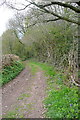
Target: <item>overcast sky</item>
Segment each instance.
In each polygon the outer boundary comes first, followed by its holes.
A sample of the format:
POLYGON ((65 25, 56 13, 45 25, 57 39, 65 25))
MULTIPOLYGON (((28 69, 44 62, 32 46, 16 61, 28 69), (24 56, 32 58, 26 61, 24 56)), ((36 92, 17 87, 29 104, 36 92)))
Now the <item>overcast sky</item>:
MULTIPOLYGON (((15 11, 11 9, 7 8, 4 4, 4 6, 1 6, 0 9, 0 37, 4 31, 5 31, 7 27, 6 27, 9 20, 9 19, 13 17, 15 11)), ((21 4, 24 3, 25 5, 25 0, 14 0, 14 2, 18 3, 16 4, 19 8, 20 5, 21 8, 20 2, 21 4), (19 3, 19 6, 18 5, 19 3)), ((6 0, 8 1, 10 0, 6 0)))
POLYGON ((6 29, 6 25, 8 22, 8 21, 14 14, 13 10, 9 9, 4 6, 0 7, 0 37, 2 34, 6 29))

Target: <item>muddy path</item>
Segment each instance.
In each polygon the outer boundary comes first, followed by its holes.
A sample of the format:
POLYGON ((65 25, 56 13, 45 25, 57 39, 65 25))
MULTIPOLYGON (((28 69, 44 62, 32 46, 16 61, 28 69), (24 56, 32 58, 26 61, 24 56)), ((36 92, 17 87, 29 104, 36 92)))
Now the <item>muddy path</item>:
POLYGON ((38 70, 35 74, 36 75, 32 75, 31 71, 29 66, 25 66, 27 67, 14 79, 8 83, 4 86, 3 85, 2 92, 2 117, 5 118, 5 117, 8 118, 44 118, 44 114, 45 110, 43 103, 43 102, 45 95, 46 81, 46 77, 44 75, 43 71, 39 69, 38 70))

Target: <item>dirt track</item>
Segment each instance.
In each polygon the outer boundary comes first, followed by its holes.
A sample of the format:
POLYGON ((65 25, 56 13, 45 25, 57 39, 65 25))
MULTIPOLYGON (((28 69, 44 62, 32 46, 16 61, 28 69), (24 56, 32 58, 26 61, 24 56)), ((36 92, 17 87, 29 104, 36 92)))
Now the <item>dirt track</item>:
POLYGON ((3 85, 2 92, 2 107, 3 119, 5 115, 10 116, 7 114, 11 114, 12 115, 14 111, 14 115, 11 117, 20 118, 43 118, 44 116, 43 114, 45 111, 43 104, 43 102, 42 102, 44 99, 45 95, 46 81, 46 77, 44 77, 43 71, 39 70, 37 72, 35 75, 31 75, 31 72, 29 67, 26 67, 17 77, 4 86, 3 85))

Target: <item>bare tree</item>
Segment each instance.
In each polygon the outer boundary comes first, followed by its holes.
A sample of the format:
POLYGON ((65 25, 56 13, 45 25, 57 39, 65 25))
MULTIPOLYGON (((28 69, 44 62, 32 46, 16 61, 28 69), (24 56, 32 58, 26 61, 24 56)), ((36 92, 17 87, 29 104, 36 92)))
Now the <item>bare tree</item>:
MULTIPOLYGON (((9 7, 11 8, 19 11, 24 10, 27 8, 31 7, 32 8, 35 6, 39 9, 43 11, 45 13, 55 16, 55 18, 48 21, 64 20, 69 22, 74 23, 78 25, 80 25, 80 21, 77 20, 79 19, 70 18, 66 17, 66 14, 64 17, 64 15, 59 13, 58 9, 60 7, 68 9, 73 13, 73 11, 75 15, 76 13, 78 15, 80 12, 80 8, 77 6, 80 6, 80 2, 73 2, 75 3, 69 2, 63 2, 65 1, 61 2, 54 2, 56 1, 50 2, 37 2, 37 3, 33 1, 24 0, 26 1, 26 4, 22 4, 22 5, 24 7, 20 8, 14 6, 16 5, 8 1, 7 3, 7 0, 5 0, 5 4, 9 7), (57 8, 57 11, 54 10, 54 6, 55 7, 57 8)), ((78 18, 78 16, 76 17, 78 18)))

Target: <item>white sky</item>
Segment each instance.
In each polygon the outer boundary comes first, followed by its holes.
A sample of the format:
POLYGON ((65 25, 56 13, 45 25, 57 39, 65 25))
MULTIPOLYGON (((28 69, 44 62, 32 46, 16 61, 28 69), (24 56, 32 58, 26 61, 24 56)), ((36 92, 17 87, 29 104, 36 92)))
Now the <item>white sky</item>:
MULTIPOLYGON (((12 18, 15 12, 16 11, 8 8, 4 5, 5 6, 1 6, 0 9, 0 37, 2 34, 6 29, 7 24, 10 18, 12 18)), ((18 4, 16 4, 18 8, 22 6, 20 5, 24 3, 26 6, 26 4, 25 0, 14 0, 11 2, 16 3, 18 4), (19 5, 19 6, 18 7, 18 5, 19 5)), ((7 0, 7 3, 9 1, 10 3, 10 0, 7 0)))
MULTIPOLYGON (((9 20, 9 19, 13 17, 15 11, 11 9, 7 8, 4 4, 4 6, 1 6, 0 9, 0 37, 5 30, 6 30, 6 26, 9 20)), ((22 8, 24 7, 21 7, 21 4, 25 4, 26 6, 27 2, 28 1, 22 0, 13 0, 13 3, 18 3, 14 5, 17 5, 18 9, 19 7, 22 8)), ((11 0, 6 0, 9 1, 11 0)))
POLYGON ((8 22, 8 21, 14 14, 13 10, 9 9, 4 6, 0 7, 0 37, 5 30, 6 30, 6 26, 8 22))

